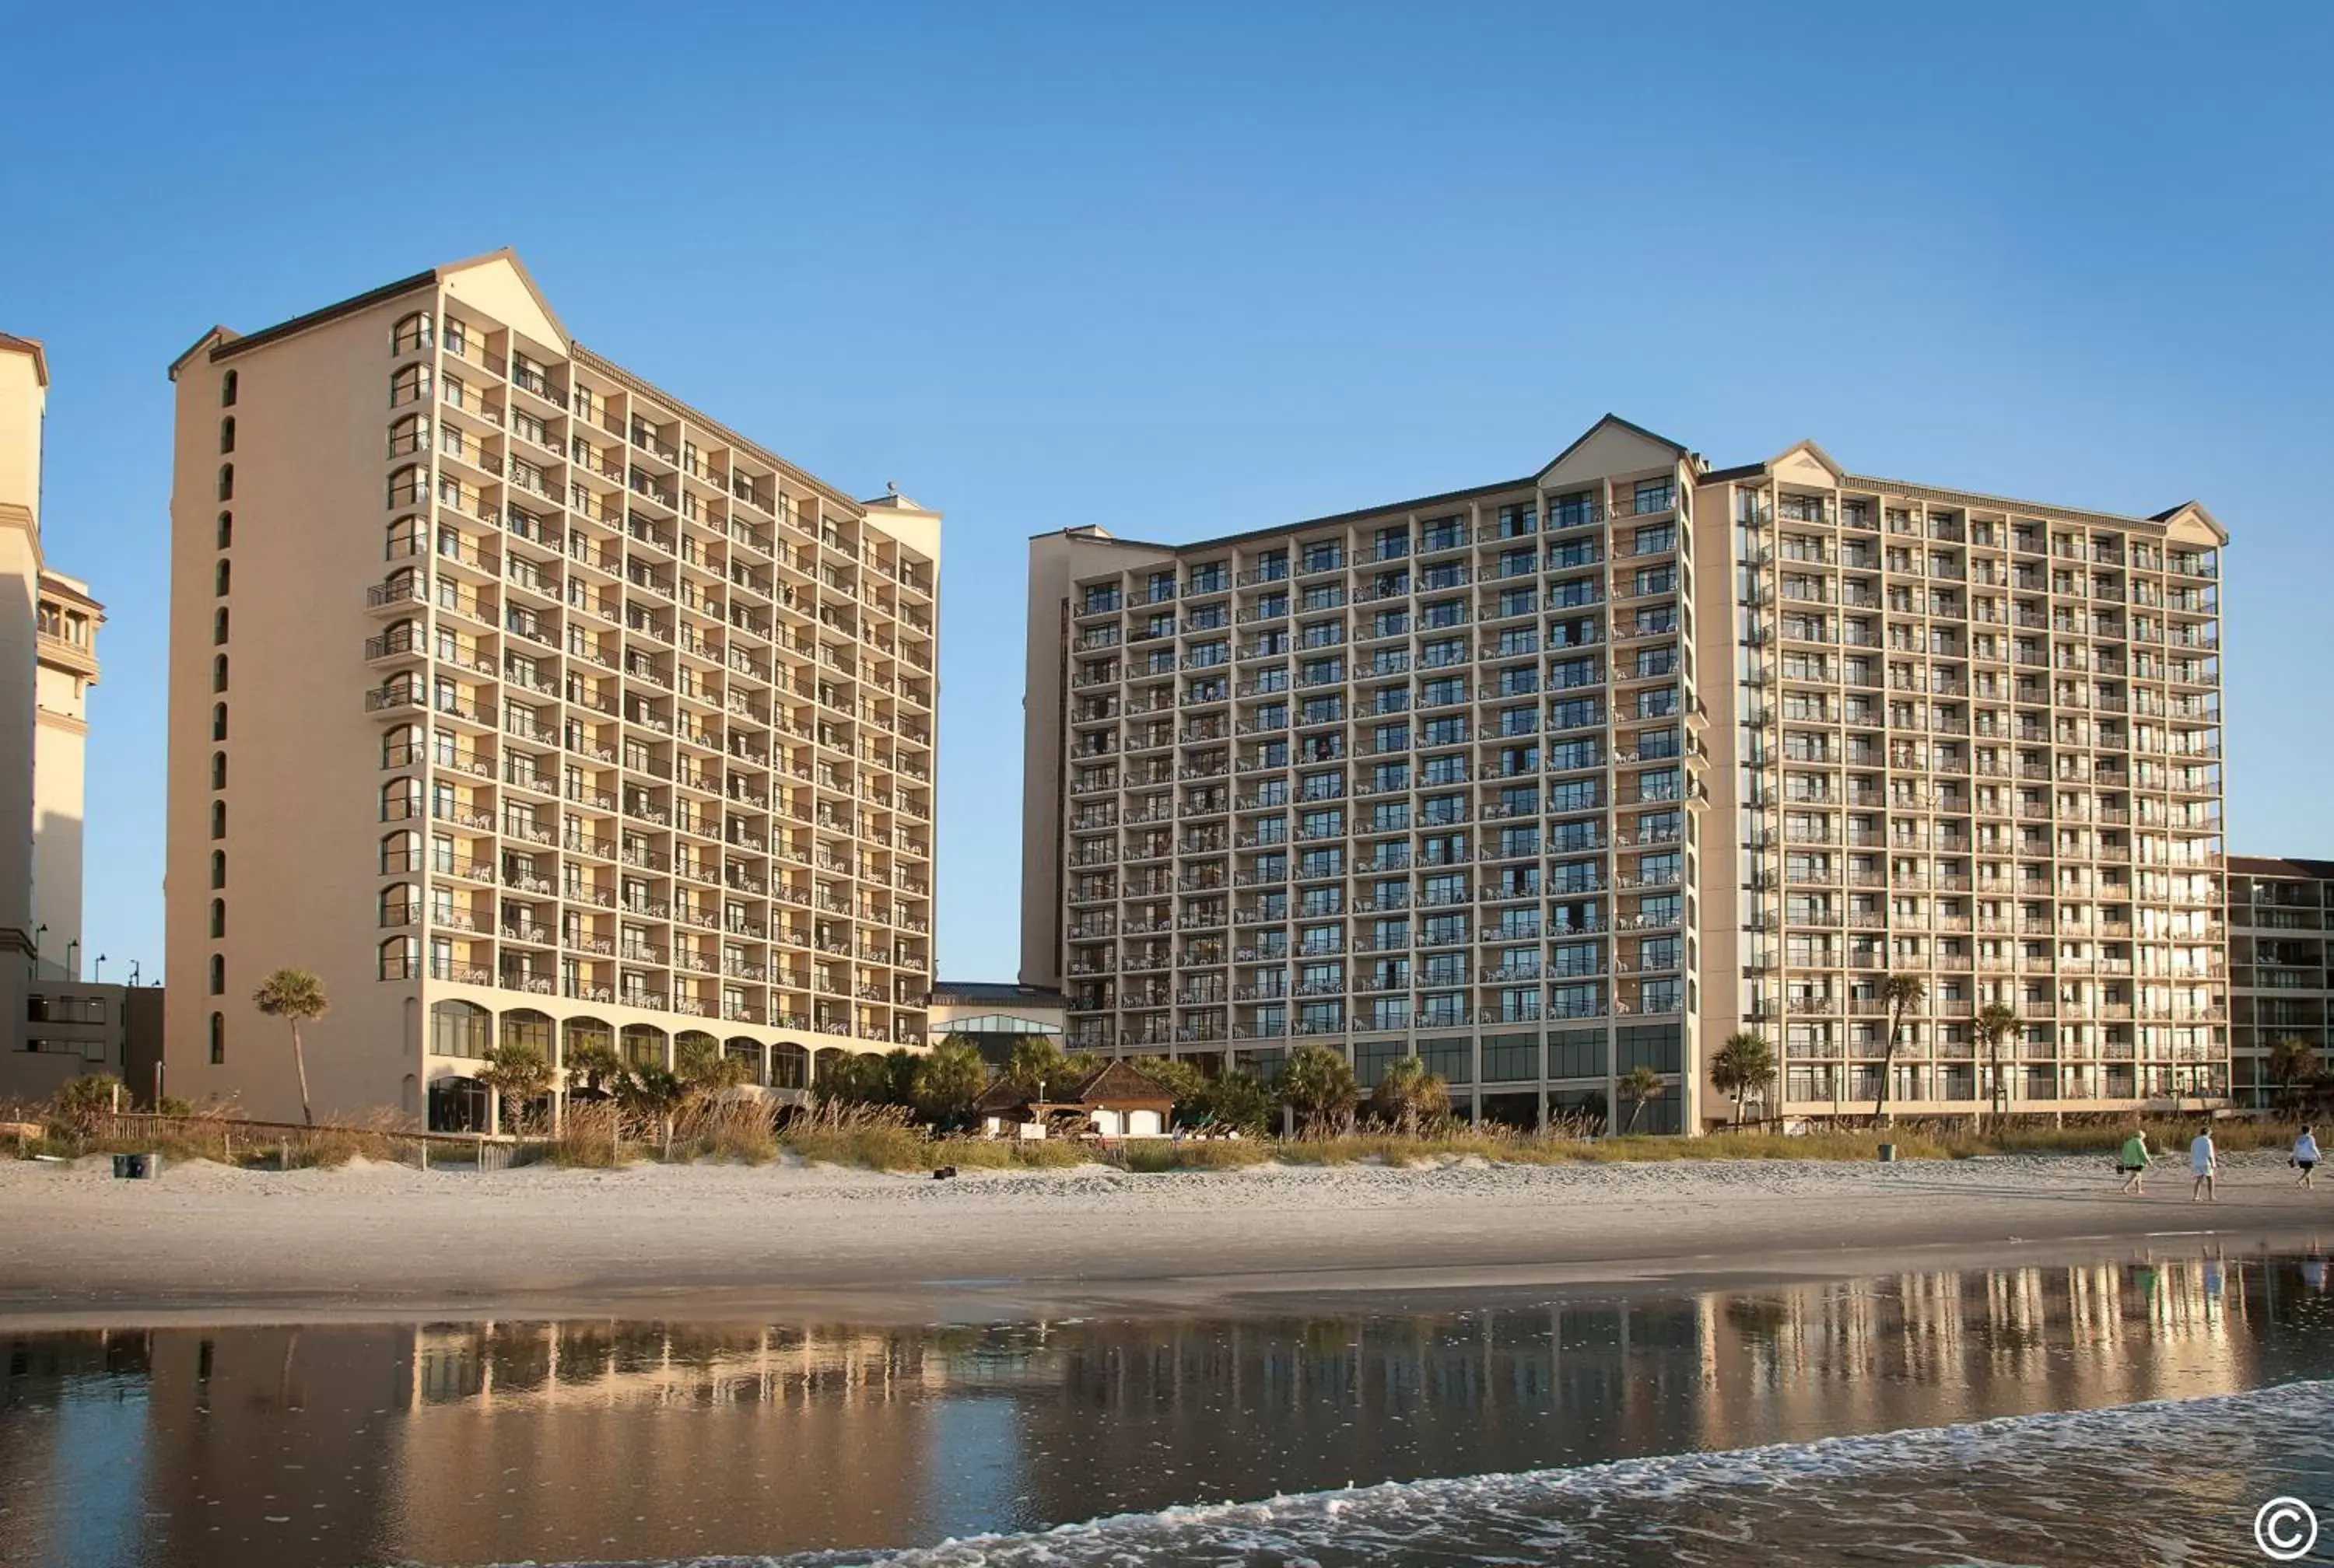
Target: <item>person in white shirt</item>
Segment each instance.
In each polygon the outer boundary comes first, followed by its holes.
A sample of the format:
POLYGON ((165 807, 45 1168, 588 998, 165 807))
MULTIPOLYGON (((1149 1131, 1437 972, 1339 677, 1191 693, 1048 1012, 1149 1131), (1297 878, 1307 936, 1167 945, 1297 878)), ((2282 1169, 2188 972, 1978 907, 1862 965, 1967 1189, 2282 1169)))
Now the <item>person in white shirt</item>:
POLYGON ((2216 1190, 2217 1159, 2215 1148, 2208 1127, 2202 1127, 2191 1143, 2190 1157, 2193 1178, 2192 1200, 2217 1201, 2216 1190))
POLYGON ((2305 1188, 2313 1188, 2313 1170, 2321 1157, 2310 1126, 2303 1126, 2293 1146, 2291 1162, 2300 1172, 2297 1185, 2305 1188))

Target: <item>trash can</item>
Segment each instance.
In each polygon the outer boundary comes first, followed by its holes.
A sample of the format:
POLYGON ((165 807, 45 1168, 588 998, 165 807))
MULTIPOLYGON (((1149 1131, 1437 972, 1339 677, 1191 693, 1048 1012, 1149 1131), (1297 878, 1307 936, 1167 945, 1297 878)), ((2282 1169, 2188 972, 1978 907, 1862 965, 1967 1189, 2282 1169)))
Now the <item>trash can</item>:
POLYGON ((144 1152, 140 1153, 119 1153, 112 1156, 112 1173, 114 1178, 123 1179, 153 1179, 159 1177, 162 1158, 157 1153, 144 1152))

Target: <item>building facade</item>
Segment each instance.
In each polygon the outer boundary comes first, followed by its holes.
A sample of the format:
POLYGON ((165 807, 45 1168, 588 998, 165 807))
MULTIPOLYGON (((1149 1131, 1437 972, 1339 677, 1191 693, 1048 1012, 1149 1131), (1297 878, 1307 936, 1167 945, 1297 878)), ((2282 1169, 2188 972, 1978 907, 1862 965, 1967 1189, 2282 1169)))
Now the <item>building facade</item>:
POLYGON ((40 654, 37 627, 42 567, 40 521, 43 428, 49 377, 45 352, 38 341, 0 333, 0 756, 8 760, 0 769, 0 1043, 6 1059, 0 1066, 0 1097, 38 1100, 53 1091, 58 1063, 34 1061, 26 1050, 27 987, 41 957, 33 909, 34 748, 40 654))
POLYGON ((257 1015, 251 994, 278 967, 314 970, 333 1000, 307 1053, 318 1111, 393 1108, 439 1125, 468 1124, 481 1055, 499 1041, 538 1044, 556 1061, 586 1042, 652 1063, 709 1041, 746 1061, 762 1085, 801 1088, 818 1052, 921 1044, 930 969, 938 517, 895 495, 862 504, 572 340, 516 257, 506 252, 426 272, 250 336, 211 331, 176 362, 169 853, 169 1085, 178 1095, 234 1097, 254 1116, 298 1109, 283 1027, 257 1015))
POLYGON ((1637 1114, 1644 1130, 1693 1125, 1698 1114, 1695 961, 1702 722, 1695 665, 1694 460, 1684 448, 1609 417, 1537 474, 1477 488, 1192 544, 1143 544, 1082 529, 1032 542, 1027 708, 1023 980, 1066 989, 1072 1049, 1194 1056, 1269 1072, 1294 1043, 1320 1042, 1350 1053, 1363 1083, 1413 1052, 1448 1081, 1460 1105, 1513 1122, 1614 1111, 1621 1076, 1651 1066, 1666 1090, 1637 1114))
POLYGON ((1711 1049, 1739 1031, 1766 1037, 1779 1072, 1751 1113, 1805 1119, 1871 1112, 1886 1072, 1897 1111, 1967 1115, 2001 1095, 2015 1111, 2097 1111, 2226 1096, 2230 1052, 2223 939, 2217 522, 2194 504, 2143 519, 1848 475, 1809 443, 1765 463, 1717 471, 1686 448, 1610 416, 1533 477, 1199 544, 1140 544, 1082 528, 1032 542, 1022 978, 1066 989, 1074 1047, 1185 1053, 1268 1068, 1290 1042, 1312 1038, 1348 1053, 1363 1082, 1413 1050, 1479 1114, 1529 1125, 1577 1112, 1626 1121, 1620 1079, 1650 1065, 1669 1087, 1637 1127, 1701 1129, 1732 1113, 1708 1081, 1711 1049), (1878 985, 1886 974, 1917 975, 1924 989, 1893 1051, 1878 985), (2021 1021, 1997 1053, 1975 1021, 1996 1000, 2021 1021))
MULTIPOLYGON (((124 986, 82 982, 85 955, 82 929, 87 695, 98 679, 96 636, 105 615, 86 583, 45 567, 40 524, 43 439, 48 371, 44 350, 34 341, 0 333, 0 820, 16 824, 0 838, 0 1099, 35 1103, 85 1073, 125 1073, 132 996, 124 986)), ((155 1005, 150 997, 137 996, 141 1018, 155 1005)))
POLYGON ((2228 946, 2233 1093, 2239 1103, 2263 1107, 2274 1101, 2279 1086, 2270 1069, 2270 1056, 2281 1041, 2297 1037, 2317 1054, 2318 1069, 2324 1072, 2334 1040, 2328 1031, 2334 1019, 2334 967, 2329 966, 2329 927, 2334 927, 2334 861, 2239 857, 2231 858, 2228 893, 2228 946))
POLYGON ((32 912, 39 949, 41 976, 78 982, 88 957, 82 947, 88 691, 98 683, 97 632, 105 617, 86 583, 49 570, 41 574, 36 619, 37 661, 34 746, 34 856, 32 912))
POLYGON ((1713 822, 1727 823, 1727 851, 1704 858, 1712 1036, 1756 1028, 1779 1048, 1781 1113, 1818 1117, 1872 1110, 1887 1073, 1889 1104, 1909 1114, 1960 1112, 1999 1102, 2016 1111, 2086 1111, 2223 1099, 2229 1089, 2218 577, 2224 532, 2194 503, 2147 518, 2047 505, 1846 473, 1817 446, 1804 443, 1773 460, 1702 476, 1705 665, 1729 667, 1711 682, 1713 822), (1924 982, 1892 1061, 1883 976, 1905 973, 1924 982), (1978 1037, 1976 1016, 1992 1002, 2009 1006, 2020 1024, 2000 1045, 1978 1037))
POLYGON ((1007 983, 942 981, 935 982, 928 1000, 928 1030, 931 1041, 973 1044, 991 1066, 1003 1067, 1017 1043, 1035 1035, 1061 1045, 1065 1037, 1066 999, 1058 990, 1007 983))

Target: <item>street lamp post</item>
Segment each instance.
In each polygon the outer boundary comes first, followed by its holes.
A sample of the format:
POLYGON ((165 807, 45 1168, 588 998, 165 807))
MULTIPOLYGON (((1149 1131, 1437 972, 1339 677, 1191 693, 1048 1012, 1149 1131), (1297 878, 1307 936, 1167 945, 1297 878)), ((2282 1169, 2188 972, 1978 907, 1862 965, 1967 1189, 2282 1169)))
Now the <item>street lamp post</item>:
POLYGON ((101 971, 103 963, 107 960, 107 955, 100 954, 94 961, 93 971, 93 983, 101 984, 101 971))
POLYGON ((29 978, 37 979, 40 949, 43 938, 49 928, 44 923, 36 927, 33 936, 34 957, 29 978))

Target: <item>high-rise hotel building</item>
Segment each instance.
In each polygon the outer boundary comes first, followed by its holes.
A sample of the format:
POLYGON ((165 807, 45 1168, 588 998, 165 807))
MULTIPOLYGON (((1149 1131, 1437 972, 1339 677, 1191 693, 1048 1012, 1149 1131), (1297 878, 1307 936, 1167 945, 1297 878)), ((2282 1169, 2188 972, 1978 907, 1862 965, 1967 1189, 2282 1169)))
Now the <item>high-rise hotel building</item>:
POLYGON ((1850 474, 1810 443, 1771 460, 1701 476, 1696 544, 1711 609, 1701 620, 1712 747, 1711 832, 1725 847, 1703 857, 1708 1036, 1756 1028, 1779 1049, 1784 1115, 1870 1112, 1886 1071, 1891 1107, 1911 1114, 1962 1112, 2000 1100, 2014 1111, 2073 1112, 2215 1100, 2228 1093, 2219 581, 2222 528, 2193 502, 2150 517, 2117 515, 1850 474), (1890 1060, 1883 976, 1917 976, 1925 991, 1890 1060), (1999 1044, 1982 1038, 1975 1019, 1991 1002, 2009 1006, 2019 1026, 1999 1044))
POLYGON ((1610 417, 1533 476, 1195 544, 1141 544, 1080 528, 1032 542, 1022 979, 1066 990, 1073 1044, 1271 1066, 1293 1041, 1346 1051, 1364 1082, 1414 1051, 1478 1113, 1528 1124, 1586 1110, 1647 1129, 1702 1127, 1731 1112, 1707 1080, 1712 1048, 1740 1030, 1766 1034, 1781 1068, 1754 1111, 1803 1118, 1870 1111, 1888 1054, 1881 976, 1917 974, 1926 992, 1896 1044, 1892 1100, 1905 1112, 1970 1112, 1991 1094, 1974 1020, 1986 1001, 2008 1002, 2022 1026, 2001 1050, 2009 1101, 2020 1109, 2090 1110, 2226 1092, 2218 686, 2218 524, 2193 504, 2151 519, 2109 515, 1845 475, 1814 447, 1720 472, 1683 447, 1610 417), (1618 1098, 1621 1079, 1640 1065, 1664 1075, 1665 1097, 1637 1112, 1618 1098))
POLYGON ((1212 1057, 1268 1071, 1295 1041, 1348 1049, 1364 1078, 1413 1051, 1451 1082, 1461 1103, 1518 1121, 1613 1106, 1617 1077, 1649 1065, 1671 1086, 1640 1127, 1694 1125, 1702 718, 1696 644, 1694 459, 1684 448, 1608 418, 1538 473, 1500 484, 1188 545, 1138 544, 1083 528, 1033 542, 1027 700, 1023 981, 1066 989, 1072 1047, 1212 1057))
POLYGON ((474 1074, 496 1042, 532 1041, 559 1059, 584 1041, 653 1063, 711 1041, 776 1091, 802 1088, 819 1049, 878 1050, 921 1041, 930 967, 938 516, 893 495, 860 503, 574 341, 511 254, 434 269, 246 337, 216 328, 177 361, 168 856, 169 1044, 174 1093, 236 1095, 252 1115, 285 1116, 299 1105, 282 1025, 256 1015, 251 993, 272 969, 304 967, 323 977, 333 1011, 309 1032, 308 1069, 319 1111, 393 1106, 440 1127, 477 1126, 489 1112, 474 1074))

